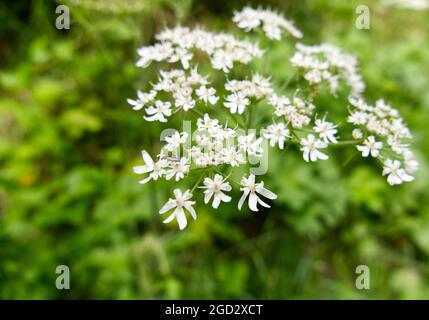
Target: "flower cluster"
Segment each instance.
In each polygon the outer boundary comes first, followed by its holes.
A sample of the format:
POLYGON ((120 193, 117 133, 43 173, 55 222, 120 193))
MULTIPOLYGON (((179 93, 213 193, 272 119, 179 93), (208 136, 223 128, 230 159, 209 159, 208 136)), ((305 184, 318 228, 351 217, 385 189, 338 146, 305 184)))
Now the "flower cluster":
MULTIPOLYGON (((254 58, 262 56, 264 52, 255 44, 224 33, 212 33, 199 29, 177 28, 167 29, 156 36, 157 44, 138 49, 139 58, 137 65, 144 68, 153 61, 164 61, 175 64, 172 68, 160 71, 158 79, 147 92, 137 91, 137 98, 127 100, 134 110, 144 109, 146 121, 168 122, 172 115, 189 111, 198 114, 195 132, 176 130, 165 137, 165 142, 156 157, 152 158, 147 151, 142 151, 144 165, 134 166, 134 172, 143 176, 141 184, 162 178, 186 185, 191 180, 193 185, 183 193, 179 188, 174 189, 174 198, 170 198, 158 213, 163 214, 170 212, 164 223, 176 220, 181 230, 187 226, 187 214, 196 219, 197 215, 193 207, 196 200, 191 200, 195 191, 202 190, 205 203, 216 209, 233 201, 233 194, 239 190, 242 194, 236 205, 240 211, 246 201, 250 210, 256 212, 262 207, 269 208, 267 201, 276 199, 276 195, 266 188, 263 181, 256 182, 256 172, 251 170, 235 180, 231 177, 238 166, 248 168, 257 160, 262 161, 267 155, 267 146, 284 150, 293 143, 302 153, 303 159, 307 162, 329 159, 329 145, 355 145, 356 154, 377 159, 382 167, 382 174, 391 185, 412 181, 418 164, 407 142, 413 137, 396 109, 379 99, 373 107, 366 103, 363 97, 365 85, 359 73, 356 58, 329 44, 310 46, 297 43, 295 54, 289 59, 296 68, 299 81, 309 84, 308 91, 298 87, 292 97, 278 91, 275 79, 255 72, 243 78, 234 78, 235 72, 230 72, 236 62, 247 64, 254 58), (325 82, 334 96, 340 89, 340 81, 346 82, 349 94, 349 114, 341 126, 327 120, 328 115, 317 111, 318 107, 316 97, 325 82), (215 85, 197 71, 194 50, 204 51, 209 57, 211 68, 225 72, 225 81, 221 83, 218 76, 215 85), (345 141, 340 139, 340 130, 350 129, 353 140, 345 141), (191 179, 191 175, 200 178, 191 179), (214 114, 224 114, 218 117, 214 114)), ((249 31, 261 27, 269 39, 280 39, 282 32, 286 31, 298 38, 303 36, 290 22, 277 13, 267 10, 246 7, 232 18, 239 28, 249 31)))
POLYGON ((160 41, 154 45, 141 47, 137 51, 141 58, 137 62, 138 67, 146 67, 153 61, 166 61, 170 63, 180 62, 184 69, 188 69, 190 65, 190 61, 194 57, 193 50, 197 49, 206 53, 209 57, 213 68, 227 72, 233 67, 234 62, 239 62, 245 64, 249 63, 253 58, 262 56, 262 50, 256 45, 247 41, 237 39, 229 34, 208 32, 201 29, 192 30, 185 27, 178 27, 171 29, 166 29, 155 37, 160 41))
POLYGON ((313 162, 319 160, 326 160, 330 157, 318 149, 326 149, 330 143, 338 143, 336 135, 337 131, 337 125, 335 125, 331 122, 329 122, 324 119, 316 119, 314 127, 313 126, 314 133, 310 133, 306 138, 301 138, 301 149, 303 152, 303 157, 305 161, 309 162, 309 161, 313 162))
POLYGON ((145 93, 138 91, 136 100, 128 99, 128 103, 133 106, 133 110, 139 110, 147 105, 145 111, 148 115, 143 118, 148 121, 154 121, 167 122, 167 117, 171 116, 173 112, 176 112, 182 109, 186 111, 195 107, 197 101, 201 101, 206 104, 214 105, 218 100, 215 89, 211 87, 207 87, 208 83, 207 78, 199 74, 195 67, 188 76, 185 70, 178 69, 174 69, 170 71, 161 71, 158 82, 152 85, 152 91, 145 93), (164 95, 168 95, 173 99, 173 106, 170 101, 164 102, 156 97, 164 95))
POLYGON ((296 38, 302 38, 303 35, 302 32, 295 27, 292 22, 286 19, 281 15, 272 11, 268 10, 260 9, 254 9, 250 7, 246 7, 241 11, 235 13, 233 20, 239 28, 243 29, 247 32, 255 29, 261 27, 266 36, 271 39, 280 40, 282 35, 282 32, 285 31, 291 35, 296 38))
POLYGON ((359 96, 365 90, 365 85, 357 69, 358 62, 354 56, 344 53, 341 49, 330 44, 325 44, 309 46, 298 43, 296 46, 297 51, 290 60, 292 64, 304 73, 304 78, 311 86, 320 85, 323 81, 327 82, 333 95, 337 92, 339 85, 339 80, 342 78, 351 89, 351 96, 359 96))
POLYGON ((236 113, 243 114, 246 108, 250 103, 249 98, 262 99, 262 98, 271 96, 273 93, 270 82, 270 79, 262 76, 258 74, 254 74, 250 80, 232 80, 228 81, 225 85, 225 89, 231 93, 225 98, 224 106, 229 109, 232 114, 236 113))
POLYGON ((300 129, 310 124, 313 113, 315 106, 310 102, 302 99, 298 97, 294 97, 291 102, 289 98, 285 96, 279 96, 274 94, 269 98, 268 103, 275 108, 274 115, 282 118, 291 125, 294 129, 300 129))
MULTIPOLYGON (((238 146, 235 142, 237 135, 237 131, 226 126, 222 127, 217 119, 211 119, 206 113, 203 118, 199 118, 197 122, 197 130, 195 138, 195 145, 190 148, 191 156, 197 167, 217 166, 222 164, 226 164, 235 167, 245 163, 246 149, 242 146, 238 146)), ((242 137, 238 137, 238 139, 242 139, 242 137)))
POLYGON ((414 179, 411 175, 418 170, 418 163, 408 145, 404 141, 412 138, 411 132, 405 124, 398 111, 389 105, 382 99, 376 101, 374 106, 368 105, 361 97, 360 99, 350 98, 349 100, 352 107, 347 121, 356 127, 353 132, 353 137, 360 141, 365 135, 366 137, 362 145, 357 145, 357 149, 361 152, 363 157, 369 156, 380 159, 384 163, 383 175, 388 175, 388 183, 392 185, 400 184, 403 182, 408 182, 414 179), (403 164, 404 168, 400 168, 403 164))

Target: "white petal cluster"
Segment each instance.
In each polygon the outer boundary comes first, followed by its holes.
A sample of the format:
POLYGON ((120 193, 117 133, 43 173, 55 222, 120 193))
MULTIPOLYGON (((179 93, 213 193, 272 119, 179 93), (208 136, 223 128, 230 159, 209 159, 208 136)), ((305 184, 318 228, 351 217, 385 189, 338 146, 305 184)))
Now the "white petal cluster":
POLYGON ((285 148, 284 147, 284 144, 287 139, 291 138, 290 133, 290 131, 284 123, 275 123, 270 125, 265 129, 263 131, 263 136, 270 141, 270 146, 274 147, 277 143, 279 147, 281 149, 285 148))
POLYGON ((364 141, 364 145, 359 145, 355 148, 362 152, 362 156, 367 158, 370 154, 372 157, 378 157, 383 146, 383 142, 376 141, 374 136, 370 136, 364 141))
POLYGON ((329 157, 325 154, 323 152, 319 151, 319 149, 323 149, 327 147, 328 145, 327 143, 321 140, 316 138, 313 134, 309 134, 306 138, 302 138, 300 143, 301 145, 301 151, 303 151, 303 157, 305 161, 309 162, 309 161, 313 162, 319 160, 317 159, 323 160, 327 160, 329 157))
MULTIPOLYGON (((350 114, 348 118, 348 122, 356 126, 360 126, 370 133, 387 138, 391 137, 394 140, 408 139, 412 138, 411 132, 404 122, 398 111, 394 108, 386 103, 383 99, 377 100, 374 106, 369 105, 361 98, 358 99, 350 98, 349 101, 352 107, 350 114)), ((397 150, 400 155, 402 150, 397 150)))
POLYGON ((167 181, 174 177, 176 181, 183 179, 188 172, 190 166, 186 157, 183 157, 179 159, 171 157, 166 157, 161 154, 160 153, 158 161, 153 161, 146 151, 142 151, 143 158, 146 165, 134 167, 134 172, 138 174, 144 174, 149 173, 149 176, 139 182, 143 184, 151 180, 156 180, 161 177, 164 177, 167 181))
MULTIPOLYGON (((247 202, 250 211, 258 211, 261 207, 270 208, 263 198, 274 200, 278 196, 264 187, 264 181, 257 182, 252 171, 241 176, 241 180, 233 180, 238 167, 246 165, 253 167, 255 159, 265 160, 267 156, 267 145, 284 150, 293 144, 299 148, 305 161, 310 162, 329 159, 326 150, 330 145, 337 147, 351 145, 366 158, 373 157, 383 165, 382 174, 390 185, 396 185, 413 180, 419 164, 409 146, 412 135, 398 111, 381 99, 371 106, 364 100, 363 93, 365 85, 358 71, 358 64, 356 58, 329 44, 311 46, 296 44, 296 52, 289 60, 309 85, 305 88, 291 88, 289 81, 283 92, 274 90, 282 86, 269 76, 252 71, 243 76, 242 69, 227 75, 236 63, 249 64, 251 60, 266 53, 257 45, 247 41, 239 40, 230 34, 209 32, 198 28, 177 27, 165 30, 156 36, 158 43, 138 49, 139 59, 136 66, 146 67, 153 61, 175 63, 173 67, 159 72, 156 82, 148 84, 149 90, 145 92, 138 90, 136 98, 126 100, 133 110, 145 112, 143 118, 147 121, 166 122, 180 111, 180 116, 189 121, 189 113, 199 115, 196 122, 182 132, 174 131, 167 136, 163 135, 165 143, 153 159, 147 151, 142 151, 143 164, 133 167, 135 174, 142 175, 141 184, 161 179, 194 185, 184 192, 177 188, 173 191, 174 197, 169 199, 161 209, 160 214, 170 213, 163 223, 176 220, 181 230, 187 227, 187 213, 196 220, 196 213, 193 207, 196 201, 192 200, 194 190, 202 190, 204 202, 216 209, 233 201, 233 185, 238 185, 242 194, 238 202, 238 210, 247 202), (326 110, 320 112, 326 114, 319 118, 317 96, 323 85, 327 85, 334 97, 344 83, 349 89, 349 113, 344 121, 338 120, 341 126, 327 120, 326 110), (219 71, 213 71, 206 76, 199 73, 194 62, 203 63, 197 51, 207 54, 211 68, 225 73, 219 78, 219 71), (340 131, 344 127, 350 128, 352 140, 342 141, 340 131), (283 93, 296 91, 291 98, 283 93), (228 127, 231 118, 236 127, 228 127), (215 113, 224 113, 218 119, 215 113)), ((269 39, 280 39, 285 32, 299 39, 303 35, 293 24, 278 13, 268 10, 247 7, 234 15, 233 22, 246 31, 261 29, 269 39)))
MULTIPOLYGON (((301 138, 299 142, 300 146, 300 149, 303 153, 303 159, 307 162, 314 162, 318 160, 326 160, 330 157, 324 153, 320 150, 327 148, 331 143, 335 144, 338 143, 338 138, 336 135, 338 131, 337 128, 338 126, 331 122, 327 121, 325 116, 323 119, 315 118, 312 129, 305 129, 305 132, 310 132, 306 136, 301 138)), ((310 128, 310 119, 304 124, 309 126, 310 128)), ((315 109, 313 104, 311 110, 315 109)), ((301 100, 300 98, 300 103, 305 103, 301 100)))
POLYGON ((148 176, 139 182, 143 184, 151 180, 156 180, 162 177, 168 180, 173 178, 177 181, 181 180, 188 174, 190 166, 188 158, 184 157, 179 158, 175 156, 169 158, 168 154, 178 155, 180 149, 187 139, 187 134, 185 133, 180 134, 177 132, 166 138, 167 143, 163 148, 158 156, 157 155, 158 160, 154 162, 146 150, 142 150, 142 157, 145 163, 144 165, 134 167, 134 172, 138 174, 145 174, 149 173, 149 176, 148 176))
POLYGON ((394 160, 388 159, 384 162, 383 175, 387 175, 387 180, 390 185, 396 185, 401 184, 404 182, 409 182, 414 180, 413 176, 409 175, 405 169, 401 168, 401 162, 397 160, 394 160))
POLYGON ((271 87, 270 79, 262 76, 258 74, 254 74, 250 80, 230 80, 225 84, 225 88, 230 94, 225 98, 224 105, 232 113, 244 114, 246 108, 251 102, 250 98, 260 99, 271 96, 273 94, 273 90, 271 87))
POLYGON ((202 168, 210 166, 217 166, 223 164, 228 164, 233 166, 237 166, 246 162, 244 152, 236 145, 235 140, 237 133, 234 129, 222 126, 217 119, 211 119, 208 114, 205 114, 203 118, 199 118, 197 122, 197 132, 195 136, 195 144, 191 147, 190 152, 191 156, 197 167, 202 168), (228 153, 235 153, 235 157, 227 157, 228 153))
POLYGON ((127 101, 132 107, 133 105, 133 110, 139 110, 143 108, 148 103, 153 101, 156 95, 156 91, 151 91, 148 93, 143 93, 142 91, 138 90, 137 93, 137 99, 135 100, 131 99, 127 99, 127 101))
POLYGON ((240 199, 238 205, 238 209, 239 207, 240 211, 247 197, 248 199, 248 205, 250 210, 255 212, 259 211, 257 205, 259 204, 264 207, 269 208, 271 207, 261 199, 258 195, 259 194, 269 199, 273 200, 277 198, 277 195, 272 192, 264 187, 264 182, 262 181, 258 183, 255 182, 255 175, 252 174, 248 177, 243 176, 243 177, 240 183, 242 187, 240 189, 243 193, 240 199))
POLYGON ((261 144, 263 140, 262 137, 257 138, 255 133, 253 132, 246 135, 244 135, 238 136, 238 139, 239 147, 245 152, 249 155, 254 156, 262 156, 263 151, 264 151, 261 144))
POLYGON ((160 100, 156 100, 154 104, 149 106, 145 109, 146 114, 148 114, 143 118, 147 121, 152 121, 167 122, 167 117, 171 116, 172 112, 171 107, 171 103, 169 102, 164 102, 160 100))
POLYGON ((185 229, 187 225, 187 219, 185 214, 185 210, 189 212, 194 220, 196 220, 197 216, 193 206, 195 203, 195 201, 190 201, 192 195, 188 190, 183 193, 183 195, 179 188, 174 190, 175 199, 170 198, 165 205, 161 208, 159 212, 161 215, 173 209, 175 210, 162 222, 164 223, 168 223, 176 219, 178 223, 180 231, 181 230, 185 229))
POLYGON ((200 187, 205 189, 204 194, 205 194, 204 198, 204 202, 207 204, 213 196, 213 201, 212 205, 216 210, 221 202, 231 202, 231 197, 226 195, 224 192, 228 192, 232 190, 232 188, 228 182, 226 182, 223 176, 219 174, 216 174, 213 179, 206 177, 204 180, 204 187, 200 187))
POLYGON ((178 27, 171 29, 166 29, 155 37, 159 42, 151 46, 145 46, 138 49, 138 53, 140 57, 136 65, 140 67, 146 67, 153 61, 166 61, 170 63, 180 62, 184 69, 188 69, 194 56, 194 51, 199 50, 204 52, 209 56, 213 69, 222 70, 225 72, 229 72, 235 62, 246 64, 250 62, 253 58, 262 56, 262 51, 254 44, 247 41, 237 39, 232 35, 224 33, 214 33, 198 29, 192 30, 186 27, 178 27))
POLYGON ((348 122, 357 127, 354 131, 353 137, 358 140, 362 138, 364 131, 368 136, 362 145, 358 145, 357 149, 362 152, 362 157, 367 157, 370 155, 373 157, 378 157, 384 160, 384 168, 383 175, 391 171, 395 173, 388 176, 388 180, 389 184, 394 185, 410 181, 409 175, 413 174, 418 168, 418 163, 408 145, 404 142, 412 138, 411 132, 404 122, 398 111, 381 99, 376 101, 374 106, 370 105, 362 98, 350 98, 349 101, 351 105, 350 114, 348 118, 348 122), (357 129, 360 134, 355 134, 357 129), (399 168, 404 164, 404 169, 399 168), (399 175, 394 174, 399 171, 399 175), (396 175, 400 178, 396 180, 396 175), (405 177, 404 179, 399 177, 405 177))
POLYGON ((211 119, 206 113, 203 118, 198 119, 197 126, 197 132, 195 138, 195 144, 191 147, 190 152, 196 166, 202 168, 210 166, 216 166, 224 164, 236 167, 242 164, 246 163, 247 156, 261 156, 263 152, 261 137, 257 138, 255 133, 243 134, 234 129, 220 125, 218 119, 211 119))
POLYGON ((135 166, 133 169, 136 174, 144 174, 149 173, 149 176, 139 182, 142 184, 146 184, 145 183, 151 180, 156 180, 160 177, 164 175, 165 175, 165 169, 167 166, 167 161, 162 159, 158 161, 154 162, 153 160, 147 152, 147 151, 143 150, 142 153, 142 157, 145 162, 145 164, 140 166, 135 166))
POLYGON ((325 44, 309 46, 298 43, 296 47, 297 50, 290 60, 292 64, 304 73, 304 78, 308 81, 310 85, 320 85, 324 80, 328 82, 332 94, 336 93, 339 87, 339 80, 342 79, 350 88, 351 96, 359 96, 365 90, 365 85, 361 76, 358 72, 358 63, 356 58, 349 54, 344 53, 341 49, 330 44, 325 44))
POLYGON ((202 100, 204 103, 214 105, 216 104, 219 98, 215 95, 216 91, 215 89, 210 87, 208 89, 205 85, 201 85, 197 90, 196 88, 196 94, 200 100, 202 100))
POLYGON ((248 32, 260 27, 268 38, 276 40, 280 40, 284 31, 296 38, 302 38, 303 35, 301 31, 296 28, 292 22, 286 19, 281 15, 273 11, 265 9, 254 9, 250 7, 246 7, 234 14, 233 20, 239 28, 243 29, 248 32))
POLYGON ((208 103, 212 105, 216 104, 219 98, 215 95, 216 90, 208 85, 207 77, 200 75, 196 69, 192 69, 188 74, 185 70, 178 69, 174 69, 169 71, 160 71, 159 81, 152 85, 152 89, 149 93, 144 93, 139 90, 137 92, 137 100, 127 99, 128 103, 133 106, 133 110, 139 110, 146 106, 144 119, 148 121, 154 121, 167 122, 167 118, 174 112, 181 110, 187 111, 195 107, 199 100, 206 104, 208 103), (172 101, 163 101, 155 98, 158 96, 166 96, 172 101))
POLYGON ((188 137, 188 133, 184 132, 180 133, 179 132, 175 132, 175 133, 171 135, 166 137, 165 140, 167 143, 164 147, 167 151, 171 151, 172 152, 178 149, 183 144, 187 141, 188 137))
POLYGON ((310 124, 312 115, 315 108, 313 104, 298 97, 294 97, 292 101, 288 98, 284 96, 279 96, 273 93, 268 100, 268 103, 275 107, 274 115, 278 117, 283 117, 285 121, 290 123, 292 127, 296 129, 300 129, 310 124))
POLYGON ((320 138, 326 143, 337 143, 337 137, 335 136, 338 131, 337 129, 337 125, 335 125, 331 122, 329 122, 324 119, 316 119, 315 124, 313 128, 316 133, 318 133, 320 138))

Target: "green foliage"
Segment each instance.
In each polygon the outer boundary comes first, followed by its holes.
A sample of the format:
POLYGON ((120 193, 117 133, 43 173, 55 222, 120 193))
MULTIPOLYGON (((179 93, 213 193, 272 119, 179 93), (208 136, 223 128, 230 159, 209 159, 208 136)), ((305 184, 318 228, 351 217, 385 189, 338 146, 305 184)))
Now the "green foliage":
MULTIPOLYGON (((141 186, 131 168, 141 162, 139 151, 158 142, 163 125, 148 126, 126 103, 126 98, 134 95, 134 89, 155 78, 154 66, 140 72, 134 67, 136 46, 150 43, 154 34, 167 25, 183 24, 220 26, 233 29, 229 19, 233 10, 243 6, 240 1, 133 1, 122 1, 97 1, 93 7, 70 1, 72 26, 68 32, 54 29, 56 3, 34 0, 29 8, 27 1, 0 4, 0 186, 0 298, 113 298, 117 299, 188 298, 427 298, 429 293, 429 170, 429 90, 429 55, 427 13, 384 7, 370 0, 371 30, 356 30, 354 25, 356 1, 270 1, 271 6, 287 13, 306 34, 306 41, 330 41, 359 56, 370 102, 382 97, 400 110, 414 132, 421 168, 413 184, 392 188, 387 184, 374 163, 355 157, 343 165, 354 153, 350 149, 331 156, 335 161, 311 164, 302 161, 297 150, 291 149, 279 154, 270 154, 266 184, 280 196, 272 209, 257 213, 238 211, 235 204, 224 204, 216 211, 197 205, 198 220, 180 233, 174 225, 163 225, 157 211, 171 194, 171 185, 163 182, 141 186), (371 291, 359 291, 354 287, 356 265, 367 264, 371 271, 371 291), (69 265, 71 274, 71 290, 61 292, 55 288, 55 267, 61 264, 69 265)), ((285 40, 274 44, 268 59, 256 63, 279 83, 289 81, 292 73, 288 59, 294 47, 285 40)), ((322 96, 317 103, 348 112, 341 99, 327 105, 322 96)))

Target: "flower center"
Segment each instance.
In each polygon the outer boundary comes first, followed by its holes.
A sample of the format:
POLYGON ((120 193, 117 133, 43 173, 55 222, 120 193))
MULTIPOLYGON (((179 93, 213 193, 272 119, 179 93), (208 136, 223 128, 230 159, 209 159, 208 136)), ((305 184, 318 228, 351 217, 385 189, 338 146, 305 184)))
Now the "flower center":
POLYGON ((184 200, 182 198, 178 198, 174 201, 176 201, 177 207, 183 207, 184 203, 184 200))

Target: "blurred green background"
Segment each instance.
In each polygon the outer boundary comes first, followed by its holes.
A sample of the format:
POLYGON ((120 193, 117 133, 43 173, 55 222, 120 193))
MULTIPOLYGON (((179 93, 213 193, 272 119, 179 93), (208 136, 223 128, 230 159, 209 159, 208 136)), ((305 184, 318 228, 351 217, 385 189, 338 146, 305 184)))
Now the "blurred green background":
MULTIPOLYGON (((206 206, 197 206, 198 218, 182 233, 173 225, 163 225, 157 211, 171 194, 171 184, 160 182, 140 185, 131 168, 141 163, 140 150, 159 144, 160 125, 147 124, 126 102, 126 97, 134 97, 136 88, 147 89, 147 82, 156 78, 156 63, 144 70, 135 67, 136 47, 153 43, 153 36, 167 25, 201 25, 213 30, 236 30, 231 22, 232 12, 244 5, 242 1, 181 0, 101 1, 70 0, 71 30, 55 29, 55 1, 2 1, 0 11, 0 299, 64 299, 243 298, 286 299, 429 298, 429 158, 429 11, 418 11, 386 6, 379 1, 360 1, 324 0, 249 2, 279 9, 304 32, 306 44, 328 41, 358 56, 367 86, 366 96, 370 102, 382 97, 399 109, 415 134, 414 145, 421 167, 413 183, 392 188, 386 182, 375 163, 357 158, 345 167, 341 164, 353 150, 345 150, 331 156, 332 161, 306 164, 297 150, 270 155, 269 172, 264 178, 266 185, 279 195, 271 210, 255 214, 236 210, 236 200, 215 211, 206 206), (368 264, 371 274, 371 290, 355 289, 355 267, 368 264), (357 30, 355 9, 358 4, 368 4, 371 14, 371 30, 357 30), (71 290, 57 290, 55 268, 61 264, 69 265, 71 274, 71 290)), ((288 79, 292 70, 288 62, 293 44, 285 40, 273 45, 268 62, 274 81, 288 79)), ((330 99, 331 107, 346 111, 344 99, 330 99)), ((233 199, 238 200, 239 194, 236 190, 233 199)))

